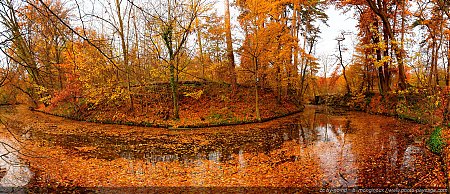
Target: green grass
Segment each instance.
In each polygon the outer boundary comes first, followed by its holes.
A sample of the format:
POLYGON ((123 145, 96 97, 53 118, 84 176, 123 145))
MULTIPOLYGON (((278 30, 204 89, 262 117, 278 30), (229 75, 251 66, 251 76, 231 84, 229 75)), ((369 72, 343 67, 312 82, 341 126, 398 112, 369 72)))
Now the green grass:
POLYGON ((446 143, 444 138, 442 138, 442 128, 440 127, 436 127, 430 136, 430 138, 427 142, 428 145, 430 149, 433 153, 440 154, 443 148, 445 147, 446 143))
POLYGON ((215 113, 211 113, 208 117, 211 119, 213 119, 218 120, 222 118, 223 116, 219 113, 213 112, 215 113))

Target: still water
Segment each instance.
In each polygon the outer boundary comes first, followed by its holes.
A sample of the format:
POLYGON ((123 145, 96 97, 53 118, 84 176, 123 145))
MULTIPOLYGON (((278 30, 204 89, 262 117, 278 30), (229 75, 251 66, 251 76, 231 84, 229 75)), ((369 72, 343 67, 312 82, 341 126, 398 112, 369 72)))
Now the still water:
MULTIPOLYGON (((325 107, 308 106, 303 113, 264 123, 225 127, 174 131, 165 129, 140 128, 114 125, 101 125, 53 118, 39 113, 30 113, 34 119, 29 142, 36 148, 35 153, 41 152, 45 157, 27 159, 33 167, 46 176, 45 181, 57 182, 68 181, 73 185, 86 186, 259 186, 321 188, 374 187, 408 188, 415 187, 445 187, 444 180, 439 157, 427 151, 422 135, 430 127, 388 117, 371 115, 359 112, 348 112, 335 110, 325 107), (52 159, 42 160, 47 156, 52 159)), ((10 184, 12 174, 22 179, 12 179, 15 184, 26 184, 32 174, 27 167, 4 167, 5 163, 0 163, 1 169, 12 169, 2 176, 0 184, 10 184)), ((17 160, 14 156, 10 156, 13 161, 17 160)))
POLYGON ((19 158, 22 154, 21 146, 17 139, 16 139, 9 133, 4 128, 0 128, 4 133, 0 134, 0 190, 1 193, 5 192, 9 192, 20 193, 24 191, 22 188, 28 184, 32 178, 33 174, 27 165, 22 161, 19 158))

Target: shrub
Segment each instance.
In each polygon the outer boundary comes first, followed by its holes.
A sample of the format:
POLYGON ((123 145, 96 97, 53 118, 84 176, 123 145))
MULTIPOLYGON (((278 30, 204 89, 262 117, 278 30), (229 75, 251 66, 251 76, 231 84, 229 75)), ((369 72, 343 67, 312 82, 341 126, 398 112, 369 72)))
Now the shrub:
POLYGON ((440 127, 436 127, 432 133, 429 140, 428 139, 427 143, 430 149, 433 153, 440 154, 446 143, 444 138, 442 138, 442 128, 440 127))

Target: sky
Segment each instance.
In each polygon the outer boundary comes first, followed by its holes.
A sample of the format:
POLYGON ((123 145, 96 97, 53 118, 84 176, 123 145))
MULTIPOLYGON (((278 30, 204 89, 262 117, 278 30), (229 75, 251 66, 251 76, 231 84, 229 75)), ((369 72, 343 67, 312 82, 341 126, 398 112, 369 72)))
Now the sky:
POLYGON ((327 23, 329 26, 322 24, 320 25, 321 33, 321 38, 318 43, 317 48, 317 54, 326 54, 331 55, 337 53, 337 42, 336 38, 341 35, 341 32, 345 32, 349 34, 345 36, 343 43, 349 50, 345 51, 348 53, 351 53, 352 44, 356 41, 357 26, 357 21, 351 17, 353 13, 342 13, 342 11, 337 10, 333 7, 331 7, 325 11, 328 15, 329 19, 327 23))
MULTIPOLYGON (((354 52, 354 48, 356 43, 358 42, 357 37, 357 27, 358 21, 353 18, 353 12, 342 13, 340 10, 336 10, 334 6, 332 6, 325 11, 329 17, 328 22, 327 21, 328 26, 322 24, 320 25, 321 33, 321 38, 318 43, 316 47, 316 56, 321 58, 329 56, 330 60, 328 65, 333 65, 332 68, 328 68, 328 72, 333 71, 338 64, 334 64, 337 60, 338 51, 337 47, 338 43, 336 39, 339 36, 341 36, 341 32, 346 32, 345 39, 342 43, 343 47, 348 50, 343 51, 343 60, 344 65, 350 62, 354 52)), ((318 72, 323 75, 323 69, 318 72)), ((319 63, 323 63, 323 60, 319 59, 319 63)))

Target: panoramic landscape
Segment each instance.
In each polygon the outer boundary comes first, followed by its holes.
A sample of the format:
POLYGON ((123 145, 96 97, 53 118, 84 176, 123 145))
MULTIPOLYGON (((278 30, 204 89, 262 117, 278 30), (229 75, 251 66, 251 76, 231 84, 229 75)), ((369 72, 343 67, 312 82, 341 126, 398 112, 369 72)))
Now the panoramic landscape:
POLYGON ((2 0, 0 7, 0 192, 13 193, 164 193, 238 193, 369 192, 433 192, 448 193, 450 154, 450 1, 436 0, 202 0, 2 0))

